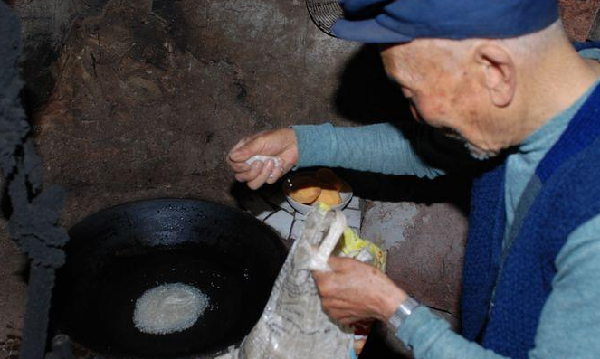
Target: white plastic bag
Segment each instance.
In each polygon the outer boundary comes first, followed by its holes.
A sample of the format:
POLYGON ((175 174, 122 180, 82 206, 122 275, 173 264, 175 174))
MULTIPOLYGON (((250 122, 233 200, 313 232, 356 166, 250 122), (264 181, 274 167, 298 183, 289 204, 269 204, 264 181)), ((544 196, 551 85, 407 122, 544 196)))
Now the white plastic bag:
POLYGON ((329 270, 327 263, 328 258, 347 225, 345 217, 341 211, 329 211, 327 206, 313 206, 307 218, 302 236, 294 243, 271 292, 271 296, 263 312, 262 316, 249 335, 245 337, 240 347, 218 357, 222 359, 348 359, 352 351, 354 336, 351 328, 341 328, 323 312, 318 292, 310 271, 314 269, 319 270, 329 270))

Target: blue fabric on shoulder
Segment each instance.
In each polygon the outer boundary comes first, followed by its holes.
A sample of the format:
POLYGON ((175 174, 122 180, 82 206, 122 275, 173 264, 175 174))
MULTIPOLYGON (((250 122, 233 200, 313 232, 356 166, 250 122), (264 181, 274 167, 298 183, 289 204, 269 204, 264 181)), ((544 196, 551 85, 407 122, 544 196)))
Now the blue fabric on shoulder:
MULTIPOLYGON (((600 176, 600 124, 600 88, 596 88, 569 124, 566 130, 537 167, 534 189, 528 187, 526 191, 537 191, 515 239, 505 254, 501 253, 503 233, 505 228, 504 191, 505 166, 501 164, 484 173, 474 181, 472 192, 471 224, 463 272, 463 337, 477 342, 499 354, 516 359, 525 359, 533 346, 541 311, 551 290, 551 283, 556 273, 555 262, 556 256, 573 230, 600 213, 600 187, 596 183, 600 176)), ((585 43, 581 49, 595 47, 585 43)))
POLYGON ((595 48, 600 48, 600 42, 577 42, 573 43, 573 45, 578 52, 586 49, 595 48))

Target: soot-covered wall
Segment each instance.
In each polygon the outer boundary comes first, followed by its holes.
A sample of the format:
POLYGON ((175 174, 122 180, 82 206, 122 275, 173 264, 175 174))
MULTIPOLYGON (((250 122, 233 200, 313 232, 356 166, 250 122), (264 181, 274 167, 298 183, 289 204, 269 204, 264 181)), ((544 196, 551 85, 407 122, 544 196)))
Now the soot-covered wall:
POLYGON ((64 222, 70 224, 85 215, 108 205, 141 198, 165 196, 181 196, 233 203, 230 193, 232 178, 224 163, 225 152, 241 137, 262 130, 296 123, 340 119, 332 103, 337 85, 338 70, 357 46, 330 39, 319 32, 310 22, 303 2, 229 0, 223 1, 154 0, 133 2, 107 1, 96 14, 78 19, 74 23, 53 69, 56 84, 48 103, 35 114, 35 132, 40 150, 45 158, 47 181, 66 185, 70 191, 64 222))

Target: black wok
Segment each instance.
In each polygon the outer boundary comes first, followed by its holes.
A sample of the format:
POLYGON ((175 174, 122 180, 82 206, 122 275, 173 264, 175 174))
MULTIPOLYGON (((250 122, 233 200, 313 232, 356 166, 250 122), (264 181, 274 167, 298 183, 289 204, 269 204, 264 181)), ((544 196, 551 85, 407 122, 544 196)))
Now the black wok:
POLYGON ((119 205, 89 216, 70 230, 71 241, 67 247, 67 263, 57 274, 57 283, 53 296, 52 325, 54 333, 66 333, 77 343, 92 351, 114 357, 209 357, 231 345, 239 342, 258 320, 269 296, 271 288, 285 258, 286 251, 279 237, 268 227, 251 216, 227 206, 199 201, 179 199, 157 199, 119 205), (197 287, 209 297, 210 305, 193 326, 181 332, 165 335, 151 335, 140 332, 133 323, 132 314, 137 300, 145 290, 165 283, 180 282, 197 287))

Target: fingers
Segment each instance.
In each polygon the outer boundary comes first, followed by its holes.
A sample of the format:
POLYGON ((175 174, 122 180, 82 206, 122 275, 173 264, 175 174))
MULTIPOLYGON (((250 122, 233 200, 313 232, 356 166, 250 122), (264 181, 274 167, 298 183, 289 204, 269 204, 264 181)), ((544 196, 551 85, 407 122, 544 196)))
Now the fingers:
POLYGON ((234 162, 228 157, 227 156, 226 161, 232 169, 235 174, 240 174, 251 170, 251 165, 249 165, 244 162, 234 162))
POLYGON ((317 288, 322 295, 322 293, 321 292, 326 289, 328 278, 331 274, 331 272, 326 271, 322 271, 314 270, 312 271, 311 272, 313 277, 316 283, 317 287, 317 288))
POLYGON ((251 165, 247 165, 239 166, 240 171, 235 174, 236 180, 240 182, 248 182, 248 184, 251 188, 256 189, 265 183, 272 184, 278 181, 284 173, 282 167, 275 167, 274 162, 268 159, 266 162, 256 161, 251 165))
POLYGON ((349 300, 349 298, 337 298, 329 296, 321 297, 321 304, 324 311, 329 317, 342 324, 351 324, 366 319, 375 319, 375 313, 370 308, 360 301, 353 300, 349 300))
POLYGON ((247 182, 248 187, 254 190, 262 186, 268 179, 274 167, 274 163, 272 160, 268 160, 263 164, 261 161, 261 165, 256 168, 260 168, 260 171, 255 178, 252 179, 247 182))
POLYGON ((321 298, 321 303, 322 307, 328 310, 346 310, 349 306, 347 301, 340 299, 336 298, 325 297, 321 298))
POLYGON ((359 317, 353 315, 345 311, 341 310, 328 310, 330 311, 326 311, 326 313, 329 317, 342 324, 348 324, 353 323, 360 320, 359 317))
POLYGON ((277 167, 273 168, 267 179, 266 183, 270 184, 274 184, 276 182, 283 176, 284 172, 283 166, 279 166, 281 167, 277 167))
POLYGON ((250 142, 255 139, 252 137, 244 137, 235 145, 232 148, 228 154, 228 159, 234 163, 238 163, 243 162, 249 158, 254 154, 253 144, 250 142))
POLYGON ((252 136, 243 138, 234 145, 226 157, 227 164, 232 168, 235 177, 237 181, 246 183, 252 189, 256 189, 260 187, 264 184, 274 184, 297 163, 298 159, 297 139, 292 129, 282 129, 270 130, 261 132, 252 136), (251 164, 246 163, 253 156, 276 156, 280 165, 275 166, 275 162, 267 160, 263 162, 255 162, 251 164))
POLYGON ((341 295, 340 289, 342 289, 339 282, 335 278, 336 276, 334 272, 328 271, 311 271, 316 284, 323 305, 335 306, 339 306, 343 304, 343 300, 339 300, 339 295, 341 295))
POLYGON ((230 166, 235 174, 238 181, 245 182, 254 179, 257 174, 256 172, 257 168, 252 166, 258 162, 257 160, 251 164, 247 164, 245 161, 260 152, 260 146, 257 142, 261 142, 251 137, 245 137, 238 142, 230 151, 226 157, 226 161, 230 166), (242 174, 240 178, 236 176, 242 174))
POLYGON ((248 165, 248 170, 243 172, 237 173, 235 175, 236 180, 240 182, 248 182, 253 180, 261 173, 263 165, 263 163, 259 161, 258 161, 251 164, 253 165, 248 165))
POLYGON ((241 139, 234 145, 230 151, 231 152, 235 152, 236 150, 244 145, 249 142, 252 138, 251 136, 246 136, 241 139))
POLYGON ((244 172, 249 170, 251 167, 243 162, 248 158, 251 157, 251 154, 247 153, 248 151, 241 148, 248 143, 252 139, 249 137, 245 137, 240 140, 236 145, 234 145, 227 155, 226 158, 226 162, 231 166, 235 173, 244 172))
POLYGON ((357 317, 353 316, 348 316, 346 317, 342 317, 338 319, 335 319, 339 322, 338 323, 345 325, 351 325, 360 321, 364 319, 364 318, 357 317))
POLYGON ((337 322, 341 324, 348 325, 353 324, 362 320, 367 319, 372 319, 363 317, 365 316, 358 315, 350 311, 343 309, 331 308, 333 309, 328 309, 324 307, 325 313, 332 319, 337 322))

